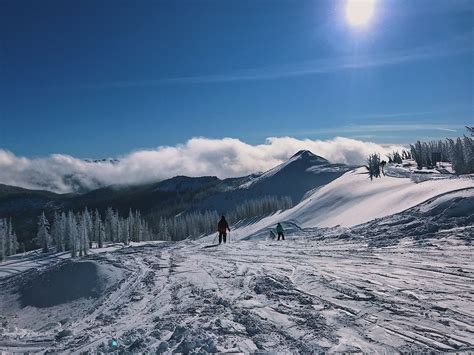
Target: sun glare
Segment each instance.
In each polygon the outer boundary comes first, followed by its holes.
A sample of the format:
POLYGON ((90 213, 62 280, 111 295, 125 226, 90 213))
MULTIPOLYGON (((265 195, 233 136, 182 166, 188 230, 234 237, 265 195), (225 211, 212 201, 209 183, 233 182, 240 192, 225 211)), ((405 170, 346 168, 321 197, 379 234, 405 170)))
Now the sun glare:
POLYGON ((346 11, 346 18, 350 25, 355 26, 363 26, 367 24, 371 19, 373 15, 374 11, 375 4, 375 0, 347 0, 346 11))

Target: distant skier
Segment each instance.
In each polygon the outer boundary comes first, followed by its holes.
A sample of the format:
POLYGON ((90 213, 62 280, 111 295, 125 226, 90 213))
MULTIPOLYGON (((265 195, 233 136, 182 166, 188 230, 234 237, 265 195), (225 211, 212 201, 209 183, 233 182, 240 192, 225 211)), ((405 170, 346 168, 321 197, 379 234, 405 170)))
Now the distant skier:
POLYGON ((386 164, 386 161, 384 160, 383 159, 380 163, 381 171, 384 176, 386 175, 384 171, 384 168, 386 164))
POLYGON ((283 227, 282 226, 280 223, 278 223, 276 229, 278 235, 278 239, 276 240, 280 240, 280 236, 282 239, 283 240, 285 240, 283 227))
POLYGON ((270 230, 270 240, 275 240, 276 238, 276 234, 272 231, 274 230, 270 230))
POLYGON ((230 231, 229 225, 224 216, 221 216, 221 219, 218 224, 219 240, 219 244, 221 244, 223 239, 223 242, 226 243, 226 241, 227 231, 231 232, 230 231))

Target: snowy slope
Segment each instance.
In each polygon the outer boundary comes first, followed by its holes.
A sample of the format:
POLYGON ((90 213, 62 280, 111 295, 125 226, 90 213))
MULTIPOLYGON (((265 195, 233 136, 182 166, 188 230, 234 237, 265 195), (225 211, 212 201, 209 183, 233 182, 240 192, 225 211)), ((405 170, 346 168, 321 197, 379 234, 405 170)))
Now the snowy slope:
MULTIPOLYGON (((265 218, 255 223, 237 229, 233 234, 235 238, 246 238, 250 235, 254 236, 257 231, 268 231, 268 228, 275 226, 277 222, 285 222, 288 226, 295 224, 299 227, 307 228, 318 227, 350 227, 379 218, 395 214, 408 209, 432 198, 450 192, 463 189, 474 188, 474 181, 473 177, 457 178, 433 179, 417 183, 409 178, 399 178, 387 176, 372 181, 368 178, 364 168, 358 168, 347 173, 324 186, 318 188, 297 205, 290 209, 265 218)), ((267 234, 262 232, 261 236, 265 238, 267 234)))
POLYGON ((408 178, 394 178, 388 176, 370 181, 365 173, 364 167, 347 173, 338 179, 321 188, 287 214, 285 218, 297 220, 303 227, 330 227, 338 225, 347 227, 359 224, 378 218, 394 214, 410 208, 436 196, 455 190, 474 187, 474 179, 466 178, 432 180, 416 183, 408 178))
POLYGON ((457 192, 433 199, 402 213, 344 231, 319 229, 299 230, 282 242, 251 239, 215 248, 203 248, 210 236, 201 240, 138 246, 90 256, 77 262, 82 267, 72 268, 69 260, 60 262, 48 269, 32 270, 16 277, 0 280, 0 351, 65 352, 69 353, 122 351, 129 352, 286 352, 342 352, 375 353, 420 352, 460 352, 473 350, 474 314, 474 264, 471 241, 474 234, 473 193, 457 192), (86 265, 95 266, 97 275, 92 284, 96 283, 100 293, 47 307, 20 304, 30 281, 59 273, 75 277, 86 265), (439 224, 420 233, 431 222, 439 224), (451 214, 452 209, 465 212, 451 214))

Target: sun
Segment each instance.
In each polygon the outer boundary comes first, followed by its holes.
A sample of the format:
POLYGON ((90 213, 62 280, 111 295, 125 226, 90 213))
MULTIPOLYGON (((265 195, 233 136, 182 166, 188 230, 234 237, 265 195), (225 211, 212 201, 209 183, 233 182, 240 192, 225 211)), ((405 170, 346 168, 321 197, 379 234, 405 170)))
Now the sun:
POLYGON ((346 18, 350 25, 355 26, 363 26, 368 24, 372 17, 374 12, 375 0, 347 0, 346 9, 346 18))

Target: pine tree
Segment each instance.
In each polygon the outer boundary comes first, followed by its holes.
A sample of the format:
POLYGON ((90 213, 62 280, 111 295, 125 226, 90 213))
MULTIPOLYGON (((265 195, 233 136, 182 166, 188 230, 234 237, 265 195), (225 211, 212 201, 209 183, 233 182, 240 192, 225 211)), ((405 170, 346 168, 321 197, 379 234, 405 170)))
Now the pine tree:
POLYGON ((64 227, 62 219, 62 215, 56 212, 55 211, 53 224, 51 228, 51 234, 54 245, 55 244, 58 251, 63 251, 65 250, 65 246, 64 237, 65 239, 64 227))
POLYGON ((15 232, 11 232, 13 233, 10 236, 11 239, 10 244, 10 248, 9 255, 13 255, 17 253, 19 248, 19 244, 15 232))
POLYGON ((104 243, 104 237, 105 232, 101 218, 99 211, 96 208, 94 215, 93 239, 97 244, 97 248, 102 248, 104 243))
POLYGON ((38 221, 38 230, 36 240, 37 244, 41 247, 43 252, 45 253, 49 251, 49 248, 51 244, 51 237, 49 233, 49 223, 44 213, 44 212, 39 216, 38 221))
POLYGON ((106 240, 109 241, 114 241, 115 229, 115 215, 113 210, 110 206, 106 211, 105 224, 105 230, 106 240))
POLYGON ((474 137, 474 126, 468 127, 470 126, 466 126, 466 128, 472 137, 474 137))
POLYGON ((76 218, 73 213, 69 210, 67 217, 67 232, 69 244, 69 249, 73 258, 77 256, 78 250, 78 231, 76 222, 76 218))
POLYGON ((416 161, 418 169, 422 169, 423 165, 423 152, 422 145, 420 141, 417 141, 414 145, 410 145, 411 149, 411 154, 414 160, 416 161))
POLYGON ((89 241, 89 229, 90 231, 88 217, 87 218, 86 213, 84 213, 79 216, 79 223, 78 227, 79 231, 79 256, 83 256, 88 254, 89 246, 90 246, 89 241))
POLYGON ((464 159, 466 167, 465 168, 465 172, 469 174, 474 172, 474 141, 471 137, 464 136, 463 139, 463 145, 464 159))
POLYGON ((380 167, 380 155, 376 153, 370 155, 367 159, 367 163, 366 167, 368 171, 370 179, 373 180, 374 176, 375 178, 380 177, 381 172, 380 167))
POLYGON ((98 243, 98 247, 101 248, 102 248, 104 244, 103 245, 105 238, 105 227, 103 223, 100 223, 100 227, 98 243))
POLYGON ((7 226, 6 228, 6 223, 5 219, 0 219, 0 262, 4 261, 6 257, 6 232, 7 226))
POLYGON ((86 249, 92 248, 93 234, 93 221, 91 215, 86 207, 83 214, 84 215, 85 223, 86 230, 88 238, 88 248, 86 249))
POLYGON ((11 219, 7 220, 5 218, 6 229, 5 240, 6 238, 5 243, 6 255, 10 256, 16 254, 17 251, 19 246, 15 232, 14 232, 11 219))

